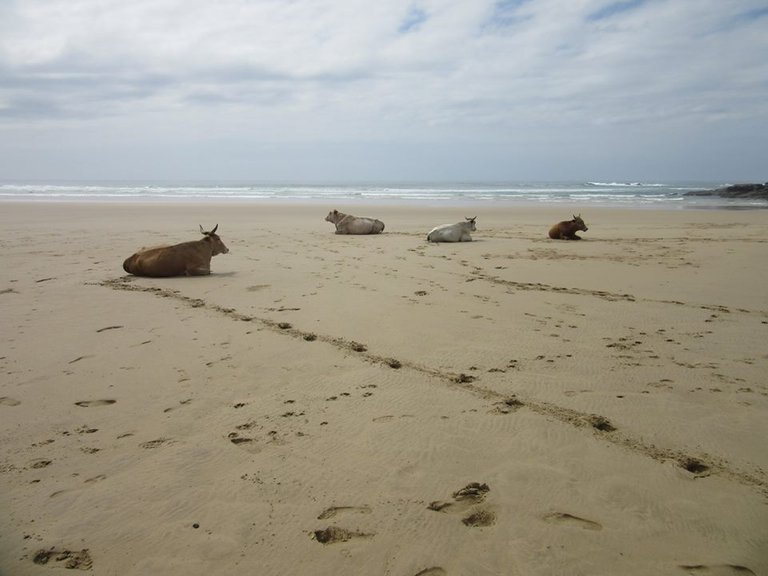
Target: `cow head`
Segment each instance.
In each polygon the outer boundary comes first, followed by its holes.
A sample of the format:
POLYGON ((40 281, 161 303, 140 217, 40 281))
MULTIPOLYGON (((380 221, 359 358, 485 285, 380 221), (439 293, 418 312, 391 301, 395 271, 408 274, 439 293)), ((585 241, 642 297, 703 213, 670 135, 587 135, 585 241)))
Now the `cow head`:
POLYGON ((212 247, 212 255, 225 254, 229 252, 228 249, 221 239, 216 233, 218 227, 218 223, 212 230, 207 232, 200 225, 200 231, 204 236, 203 241, 210 242, 212 247))
POLYGON ((465 216, 465 220, 469 223, 471 232, 472 231, 476 231, 475 221, 477 217, 476 216, 471 218, 465 216))
POLYGON ((588 231, 588 229, 586 225, 579 214, 579 216, 574 215, 573 218, 572 222, 576 229, 577 230, 584 231, 588 231))
POLYGON ((341 217, 341 213, 338 212, 338 210, 333 210, 328 213, 328 214, 324 220, 333 223, 337 223, 341 217))

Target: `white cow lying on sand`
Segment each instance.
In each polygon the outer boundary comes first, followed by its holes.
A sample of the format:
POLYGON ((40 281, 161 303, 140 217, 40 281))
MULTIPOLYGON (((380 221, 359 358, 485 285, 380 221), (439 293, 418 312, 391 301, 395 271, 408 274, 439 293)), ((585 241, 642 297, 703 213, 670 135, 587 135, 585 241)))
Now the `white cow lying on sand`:
POLYGON ((476 217, 466 218, 464 222, 460 222, 453 224, 446 224, 434 228, 427 234, 427 241, 434 242, 468 242, 473 241, 469 232, 476 231, 475 223, 476 217))
POLYGON ((385 226, 382 221, 375 219, 363 217, 357 217, 334 210, 327 215, 325 220, 336 225, 336 234, 377 234, 382 232, 385 226))

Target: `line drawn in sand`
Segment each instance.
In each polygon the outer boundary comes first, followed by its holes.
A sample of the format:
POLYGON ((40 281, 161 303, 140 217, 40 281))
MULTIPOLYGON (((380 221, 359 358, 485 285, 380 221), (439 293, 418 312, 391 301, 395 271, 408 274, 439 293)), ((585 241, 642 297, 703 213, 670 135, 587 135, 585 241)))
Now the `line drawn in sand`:
MULTIPOLYGON (((615 425, 600 415, 589 414, 547 402, 528 398, 519 398, 525 407, 540 415, 553 418, 577 428, 591 428, 598 438, 644 455, 660 462, 674 461, 696 478, 702 476, 684 463, 694 460, 706 468, 709 474, 719 474, 746 486, 754 487, 768 493, 768 479, 763 471, 748 472, 734 467, 724 459, 701 453, 694 458, 682 450, 657 446, 617 430, 615 425)), ((278 321, 241 314, 234 309, 208 303, 204 300, 188 297, 178 291, 134 284, 129 276, 102 281, 98 285, 116 290, 147 292, 163 298, 172 298, 195 308, 201 308, 217 312, 237 321, 255 322, 278 333, 300 339, 311 333, 318 340, 344 351, 355 351, 358 358, 367 362, 392 368, 392 358, 380 356, 370 352, 365 345, 340 338, 306 332, 292 327, 287 329, 280 328, 278 321)), ((510 396, 483 387, 471 378, 407 361, 398 361, 398 369, 408 369, 441 380, 451 387, 462 389, 485 400, 507 402, 510 396)), ((476 278, 507 285, 518 289, 565 291, 569 290, 545 285, 509 282, 488 276, 480 276, 476 278)), ((601 291, 575 290, 575 293, 615 300, 637 301, 634 296, 627 294, 614 294, 601 291)), ((710 308, 696 304, 695 308, 710 308)), ((730 311, 749 312, 738 309, 730 311)))

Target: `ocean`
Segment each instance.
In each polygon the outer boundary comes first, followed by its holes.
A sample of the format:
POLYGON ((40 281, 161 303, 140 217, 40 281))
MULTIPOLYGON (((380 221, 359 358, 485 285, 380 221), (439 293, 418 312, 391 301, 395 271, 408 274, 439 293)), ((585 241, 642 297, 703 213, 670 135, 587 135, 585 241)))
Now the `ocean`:
POLYGON ((684 196, 687 191, 715 189, 729 184, 720 182, 651 183, 639 182, 536 182, 403 184, 308 184, 221 182, 0 182, 0 201, 71 202, 86 201, 109 202, 306 202, 330 204, 479 204, 492 205, 500 203, 534 205, 561 204, 575 207, 592 206, 663 209, 708 208, 768 208, 766 201, 743 199, 724 199, 716 197, 684 196))

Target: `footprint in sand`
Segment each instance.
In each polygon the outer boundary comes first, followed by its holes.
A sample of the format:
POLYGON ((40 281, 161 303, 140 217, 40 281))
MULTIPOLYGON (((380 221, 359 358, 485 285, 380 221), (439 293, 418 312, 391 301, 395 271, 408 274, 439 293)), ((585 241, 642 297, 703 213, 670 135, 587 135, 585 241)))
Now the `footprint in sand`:
POLYGON ((612 432, 616 430, 616 428, 606 417, 594 414, 592 414, 586 417, 587 423, 597 430, 603 432, 612 432))
POLYGON ((84 483, 92 483, 101 481, 106 479, 107 477, 106 475, 102 474, 101 474, 85 480, 84 479, 84 483))
POLYGON ((331 526, 321 530, 316 530, 312 533, 312 537, 321 544, 325 545, 348 541, 354 539, 366 539, 371 538, 376 534, 357 532, 338 527, 331 526))
POLYGON ((248 436, 242 436, 241 433, 249 431, 258 426, 259 430, 263 427, 257 425, 257 423, 253 421, 249 421, 247 422, 236 426, 236 430, 228 434, 227 437, 231 443, 243 448, 252 453, 257 453, 261 451, 261 447, 257 444, 255 438, 248 436))
POLYGON ((13 406, 17 406, 21 404, 21 402, 15 399, 8 397, 0 397, 0 405, 13 406))
POLYGON ((174 406, 166 408, 162 411, 165 413, 168 413, 178 409, 179 408, 190 403, 193 399, 187 399, 179 401, 179 406, 174 406))
POLYGON ((64 562, 63 567, 68 569, 91 570, 93 563, 88 549, 83 549, 78 551, 66 550, 60 550, 55 548, 51 548, 47 550, 39 550, 32 559, 35 564, 45 565, 52 559, 57 562, 64 562))
MULTIPOLYGON (((330 526, 324 529, 312 531, 312 537, 323 545, 349 541, 353 539, 365 539, 373 537, 376 534, 359 532, 335 526, 330 526)), ((333 518, 341 514, 353 513, 354 514, 370 514, 372 511, 370 507, 366 505, 360 506, 334 506, 327 508, 320 513, 317 518, 321 520, 333 518)))
POLYGON ((484 500, 486 495, 490 490, 487 484, 483 483, 472 482, 463 488, 451 494, 455 502, 434 501, 429 504, 428 508, 435 511, 442 511, 450 507, 459 507, 464 509, 480 503, 484 500), (459 506, 464 503, 464 506, 459 506))
POLYGON ((715 576, 756 576, 755 572, 744 566, 727 564, 721 565, 680 565, 680 568, 692 575, 715 576))
POLYGON ((262 448, 256 441, 254 438, 245 436, 240 436, 239 432, 235 431, 228 434, 227 438, 229 439, 231 443, 251 453, 255 454, 261 452, 262 448))
POLYGON ((514 395, 504 400, 499 402, 494 403, 495 408, 491 410, 491 413, 498 414, 508 414, 513 412, 524 406, 524 403, 518 399, 514 395))
POLYGON ((677 462, 682 468, 691 473, 696 477, 704 477, 709 475, 710 471, 710 467, 699 459, 692 457, 683 457, 677 462))
POLYGON ((544 516, 544 520, 549 523, 570 525, 589 530, 597 531, 602 530, 602 525, 596 522, 566 513, 558 512, 554 512, 544 516))
POLYGON ((339 514, 350 512, 351 513, 371 514, 371 507, 365 506, 345 506, 331 507, 326 509, 316 518, 320 520, 334 517, 339 514))
POLYGON ((139 446, 146 449, 153 449, 165 444, 174 442, 170 439, 160 438, 154 440, 141 443, 139 446))
POLYGON ((117 400, 109 399, 101 399, 99 400, 95 400, 81 401, 75 402, 75 405, 82 407, 89 407, 104 406, 114 404, 117 400))
POLYGON ((425 569, 418 572, 415 576, 445 576, 447 573, 443 568, 439 567, 431 567, 425 569))
POLYGON ((447 512, 467 515, 462 519, 462 523, 469 527, 486 527, 495 524, 496 516, 494 512, 488 509, 476 506, 485 500, 486 495, 490 490, 487 484, 483 483, 473 482, 463 488, 457 491, 452 494, 454 502, 438 501, 433 501, 428 505, 428 509, 440 512, 447 512))
POLYGON ((261 448, 257 448, 252 445, 254 438, 245 437, 241 437, 236 434, 238 433, 231 433, 229 436, 230 441, 236 445, 245 446, 249 446, 251 452, 259 452, 261 448))
POLYGON ((480 509, 470 514, 461 520, 463 524, 469 527, 486 527, 495 524, 496 517, 495 513, 489 510, 480 509))
POLYGON ((353 341, 352 341, 348 343, 348 348, 356 352, 366 352, 368 347, 364 344, 353 341))

